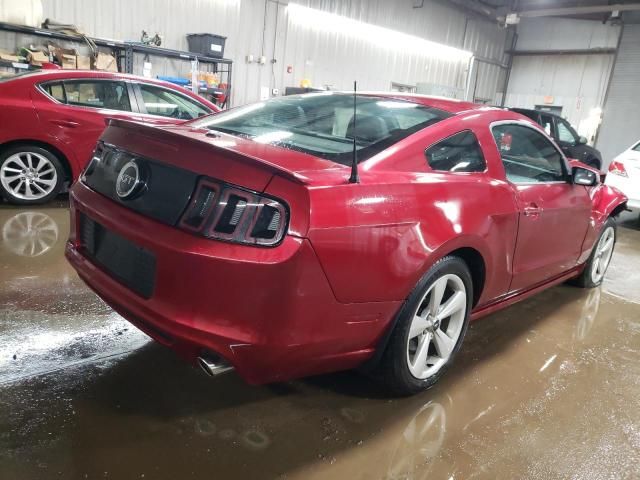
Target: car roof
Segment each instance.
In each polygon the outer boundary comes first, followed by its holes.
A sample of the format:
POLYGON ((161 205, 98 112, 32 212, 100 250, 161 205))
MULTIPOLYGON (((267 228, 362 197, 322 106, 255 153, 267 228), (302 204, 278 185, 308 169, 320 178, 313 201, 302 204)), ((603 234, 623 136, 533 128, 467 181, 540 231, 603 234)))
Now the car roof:
POLYGON ((86 78, 125 80, 157 84, 167 87, 176 87, 172 83, 155 79, 129 74, 113 72, 89 70, 53 69, 44 69, 42 70, 34 71, 30 74, 17 76, 14 81, 20 81, 34 83, 55 80, 86 78))
MULTIPOLYGON (((472 103, 472 102, 444 97, 410 93, 398 92, 388 92, 367 91, 358 93, 359 95, 370 96, 375 96, 384 98, 404 100, 430 107, 436 108, 454 114, 486 107, 486 105, 472 103)), ((351 92, 343 92, 346 93, 353 93, 351 92)))

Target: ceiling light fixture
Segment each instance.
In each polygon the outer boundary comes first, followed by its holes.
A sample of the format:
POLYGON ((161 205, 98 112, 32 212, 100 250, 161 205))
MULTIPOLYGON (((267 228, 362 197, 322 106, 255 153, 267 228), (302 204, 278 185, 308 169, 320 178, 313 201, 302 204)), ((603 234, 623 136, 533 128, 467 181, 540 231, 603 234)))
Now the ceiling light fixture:
POLYGON ((405 52, 409 51, 415 54, 456 62, 467 62, 473 53, 469 51, 463 50, 390 29, 366 23, 343 16, 304 6, 294 3, 289 3, 287 10, 288 16, 291 22, 299 25, 317 30, 336 33, 360 39, 383 48, 405 52))

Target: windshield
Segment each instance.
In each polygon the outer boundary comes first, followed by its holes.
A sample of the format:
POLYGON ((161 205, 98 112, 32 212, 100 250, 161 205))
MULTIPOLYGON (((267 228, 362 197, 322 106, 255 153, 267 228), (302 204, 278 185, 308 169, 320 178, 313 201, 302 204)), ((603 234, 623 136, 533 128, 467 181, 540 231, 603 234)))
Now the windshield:
POLYGON ((280 97, 268 101, 237 108, 195 121, 193 125, 249 138, 261 143, 273 144, 310 154, 345 165, 351 165, 354 131, 359 162, 367 159, 406 137, 451 115, 444 111, 410 102, 381 97, 367 96, 357 96, 356 122, 354 118, 353 95, 341 93, 322 93, 280 97))

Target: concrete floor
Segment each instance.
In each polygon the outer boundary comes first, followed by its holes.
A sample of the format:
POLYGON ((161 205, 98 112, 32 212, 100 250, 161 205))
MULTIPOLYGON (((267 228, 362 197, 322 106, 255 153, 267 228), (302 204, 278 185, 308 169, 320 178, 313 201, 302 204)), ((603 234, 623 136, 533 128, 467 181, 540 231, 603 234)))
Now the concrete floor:
POLYGON ((249 387, 233 374, 213 379, 180 361, 171 351, 155 344, 104 305, 80 281, 62 257, 69 224, 64 202, 48 208, 29 210, 0 206, 0 479, 106 478, 123 479, 260 479, 264 478, 315 479, 324 478, 383 479, 615 479, 640 478, 640 225, 629 213, 622 218, 617 249, 603 288, 587 291, 563 285, 473 324, 455 366, 434 389, 412 398, 388 400, 369 380, 349 372, 262 387, 249 387))

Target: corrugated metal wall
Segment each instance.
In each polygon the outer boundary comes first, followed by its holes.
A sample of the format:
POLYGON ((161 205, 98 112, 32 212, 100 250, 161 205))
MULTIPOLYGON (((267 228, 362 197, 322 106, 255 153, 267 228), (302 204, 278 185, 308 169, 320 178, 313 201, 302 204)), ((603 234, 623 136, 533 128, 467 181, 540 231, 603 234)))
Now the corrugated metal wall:
POLYGON ((530 108, 545 104, 545 97, 552 97, 552 105, 562 107, 562 115, 577 127, 589 115, 592 109, 602 107, 610 70, 613 62, 613 55, 564 55, 560 56, 548 56, 514 57, 507 97, 506 105, 530 108))
MULTIPOLYGON (((89 35, 128 40, 138 40, 143 29, 152 34, 159 32, 164 38, 163 44, 170 48, 187 49, 185 34, 207 32, 228 36, 225 56, 234 60, 234 80, 233 103, 237 105, 259 99, 262 89, 279 88, 282 92, 285 86, 298 86, 302 78, 308 78, 315 87, 330 85, 334 88, 350 88, 352 80, 357 79, 363 89, 389 89, 392 82, 415 84, 419 82, 435 83, 463 89, 467 80, 467 63, 441 59, 429 53, 384 48, 373 42, 348 34, 327 32, 292 20, 288 14, 286 2, 255 0, 43 0, 44 15, 55 20, 78 25, 89 35), (244 62, 248 53, 258 57, 263 54, 269 59, 265 65, 244 62), (292 73, 286 73, 286 66, 292 66, 292 73)), ((489 21, 468 18, 462 11, 436 0, 426 0, 421 8, 414 8, 414 0, 299 0, 300 4, 466 50, 503 63, 505 31, 489 21)), ((484 72, 479 72, 475 91, 483 96, 494 97, 500 68, 493 65, 484 72)), ((188 62, 151 60, 154 65, 153 74, 174 74, 189 72, 188 62)), ((136 64, 141 73, 141 58, 136 64)))
MULTIPOLYGON (((533 108, 537 105, 542 105, 552 97, 551 105, 562 107, 562 115, 578 128, 579 132, 592 141, 597 131, 600 108, 602 107, 614 56, 613 54, 592 54, 588 55, 547 55, 515 56, 505 102, 507 106, 533 108)), ((621 27, 594 21, 566 19, 542 18, 540 19, 523 19, 518 28, 517 50, 534 50, 616 48, 621 27)))
POLYGON ((640 140, 640 92, 638 87, 640 75, 640 25, 625 25, 606 103, 604 110, 602 127, 597 142, 597 146, 601 151, 606 162, 610 161, 617 155, 634 143, 640 140))
POLYGON ((471 73, 468 99, 474 101, 485 103, 499 104, 506 68, 502 68, 498 63, 506 66, 507 60, 505 53, 507 36, 507 30, 487 21, 472 17, 468 19, 464 45, 465 49, 473 51, 477 58, 471 73))

